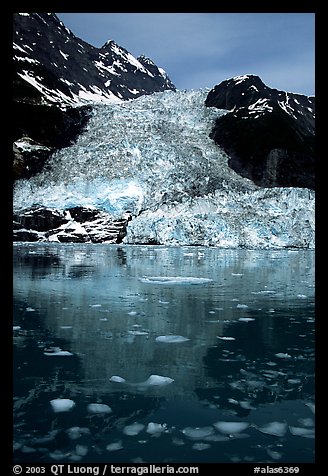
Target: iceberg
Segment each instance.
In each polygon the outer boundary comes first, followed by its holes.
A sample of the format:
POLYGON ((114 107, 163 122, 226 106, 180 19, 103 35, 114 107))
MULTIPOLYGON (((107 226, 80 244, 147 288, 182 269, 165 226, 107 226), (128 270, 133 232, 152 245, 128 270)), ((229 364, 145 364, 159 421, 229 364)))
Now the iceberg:
POLYGON ((69 399, 65 399, 57 398, 59 399, 54 399, 50 401, 50 403, 54 412, 58 413, 59 412, 66 412, 72 410, 75 405, 75 403, 73 400, 69 399))
POLYGON ((238 433, 244 430, 249 427, 249 423, 245 422, 227 421, 220 421, 215 423, 214 424, 215 428, 219 430, 221 433, 228 434, 233 434, 238 433))
POLYGON ((209 278, 189 277, 185 277, 178 276, 174 277, 143 277, 139 279, 141 282, 146 283, 153 284, 176 285, 180 285, 178 284, 186 285, 205 284, 213 281, 213 280, 209 278))
POLYGON ((274 421, 267 424, 261 427, 256 427, 260 432, 271 435, 278 436, 283 436, 286 434, 287 430, 287 423, 283 422, 278 422, 274 421))
POLYGON ((189 339, 180 335, 163 335, 156 337, 156 339, 154 339, 158 342, 169 343, 179 343, 189 341, 189 339))
POLYGON ((111 413, 112 411, 112 410, 109 406, 105 404, 95 403, 91 403, 87 405, 88 412, 96 414, 102 414, 111 413))

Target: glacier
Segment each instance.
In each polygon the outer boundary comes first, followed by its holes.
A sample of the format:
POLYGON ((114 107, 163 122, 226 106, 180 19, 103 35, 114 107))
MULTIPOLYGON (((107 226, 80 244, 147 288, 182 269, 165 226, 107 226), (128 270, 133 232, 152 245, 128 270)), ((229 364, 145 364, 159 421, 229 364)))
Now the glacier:
MULTIPOLYGON (((17 180, 14 186, 13 199, 14 212, 18 213, 36 206, 62 210, 78 206, 95 208, 117 218, 131 214, 123 244, 146 244, 215 246, 225 248, 315 248, 315 194, 311 189, 286 187, 263 188, 240 176, 228 166, 229 157, 209 136, 217 117, 228 112, 204 105, 208 90, 191 91, 164 91, 117 104, 93 104, 92 116, 85 130, 73 145, 60 150, 53 154, 43 171, 29 179, 17 180)), ((40 241, 48 241, 45 236, 40 241)))

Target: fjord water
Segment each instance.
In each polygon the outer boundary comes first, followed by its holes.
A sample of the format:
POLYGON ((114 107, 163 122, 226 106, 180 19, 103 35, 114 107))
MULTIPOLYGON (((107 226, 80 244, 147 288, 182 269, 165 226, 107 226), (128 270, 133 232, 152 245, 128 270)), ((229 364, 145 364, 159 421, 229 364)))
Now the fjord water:
POLYGON ((32 462, 124 462, 128 463, 171 462, 258 462, 297 463, 314 462, 314 252, 310 250, 255 250, 182 247, 75 244, 14 244, 14 459, 15 463, 32 462))

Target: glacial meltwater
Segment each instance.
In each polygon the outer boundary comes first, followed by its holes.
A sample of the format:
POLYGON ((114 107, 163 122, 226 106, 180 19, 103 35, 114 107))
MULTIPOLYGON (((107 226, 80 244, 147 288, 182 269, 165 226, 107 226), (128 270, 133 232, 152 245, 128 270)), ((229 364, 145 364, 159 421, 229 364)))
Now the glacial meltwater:
POLYGON ((14 356, 14 463, 118 462, 135 463, 234 463, 243 462, 314 463, 314 377, 315 348, 314 343, 314 250, 260 250, 96 244, 14 243, 14 313, 13 328, 14 356))

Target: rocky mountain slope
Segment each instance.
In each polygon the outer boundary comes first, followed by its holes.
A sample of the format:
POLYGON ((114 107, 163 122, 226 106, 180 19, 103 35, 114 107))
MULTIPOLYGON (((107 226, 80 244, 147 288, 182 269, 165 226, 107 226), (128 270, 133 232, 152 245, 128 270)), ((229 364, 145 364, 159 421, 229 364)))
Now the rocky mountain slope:
POLYGON ((275 186, 294 187, 304 187, 314 189, 315 185, 315 101, 313 97, 276 90, 266 86, 258 76, 250 75, 244 75, 225 80, 211 90, 208 95, 205 102, 207 106, 228 110, 228 114, 218 118, 212 132, 211 136, 217 144, 223 147, 230 156, 229 163, 230 167, 243 176, 251 179, 259 185, 267 187, 275 186))

